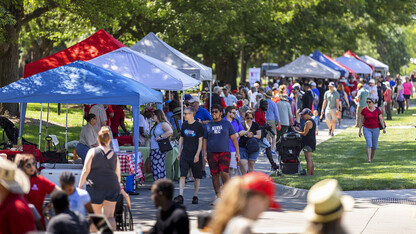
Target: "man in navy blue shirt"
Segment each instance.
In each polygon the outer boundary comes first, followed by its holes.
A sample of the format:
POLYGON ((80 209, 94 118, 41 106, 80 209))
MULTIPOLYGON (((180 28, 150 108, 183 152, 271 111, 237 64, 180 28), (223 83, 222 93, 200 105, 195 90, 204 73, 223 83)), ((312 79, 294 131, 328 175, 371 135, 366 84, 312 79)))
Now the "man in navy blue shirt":
POLYGON ((236 158, 240 159, 239 148, 236 133, 230 122, 221 118, 223 111, 221 106, 217 105, 213 105, 211 110, 213 121, 208 122, 205 127, 203 145, 203 152, 204 158, 208 163, 212 177, 212 181, 216 195, 216 199, 213 204, 215 205, 220 197, 220 175, 223 185, 229 180, 229 178, 230 155, 230 143, 229 139, 231 138, 233 144, 236 151, 236 158))
POLYGON ((205 125, 207 123, 212 120, 212 118, 207 110, 199 106, 199 98, 197 97, 193 97, 187 102, 196 110, 194 118, 199 122, 200 122, 205 125))

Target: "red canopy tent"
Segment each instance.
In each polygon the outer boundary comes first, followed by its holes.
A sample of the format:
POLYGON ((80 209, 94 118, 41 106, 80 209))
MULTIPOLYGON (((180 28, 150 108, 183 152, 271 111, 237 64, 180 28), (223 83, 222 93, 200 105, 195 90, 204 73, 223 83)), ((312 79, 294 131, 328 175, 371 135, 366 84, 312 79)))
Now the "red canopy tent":
POLYGON ((372 69, 373 73, 375 72, 375 68, 374 66, 369 64, 363 60, 354 53, 351 51, 349 50, 342 55, 348 57, 353 57, 358 60, 368 65, 372 69))
POLYGON ((78 60, 87 61, 112 51, 126 46, 114 38, 105 31, 101 29, 97 32, 86 39, 68 48, 39 60, 25 65, 24 74, 24 78, 31 76, 35 74, 68 64, 78 60))
POLYGON ((340 63, 334 59, 327 55, 323 54, 323 56, 335 64, 347 70, 348 70, 349 74, 355 77, 355 71, 354 71, 351 69, 340 63))

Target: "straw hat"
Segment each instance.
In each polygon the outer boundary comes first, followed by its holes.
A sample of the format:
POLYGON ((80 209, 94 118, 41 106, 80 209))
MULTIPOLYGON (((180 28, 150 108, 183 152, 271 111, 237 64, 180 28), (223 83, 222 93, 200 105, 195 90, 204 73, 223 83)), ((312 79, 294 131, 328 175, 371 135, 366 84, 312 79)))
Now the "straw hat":
POLYGON ((341 189, 338 184, 338 181, 334 179, 325 179, 315 184, 310 190, 307 197, 308 205, 304 208, 304 213, 309 221, 314 222, 319 222, 324 223, 332 221, 337 219, 341 217, 344 210, 347 211, 352 209, 354 205, 354 199, 350 196, 345 195, 341 195, 341 189))
POLYGON ((264 95, 265 97, 271 99, 269 98, 273 98, 273 95, 272 90, 268 90, 264 95))
POLYGON ((0 160, 0 184, 6 188, 6 189, 12 193, 19 194, 26 194, 29 192, 30 188, 30 183, 29 179, 23 171, 17 168, 15 164, 8 160, 0 160))

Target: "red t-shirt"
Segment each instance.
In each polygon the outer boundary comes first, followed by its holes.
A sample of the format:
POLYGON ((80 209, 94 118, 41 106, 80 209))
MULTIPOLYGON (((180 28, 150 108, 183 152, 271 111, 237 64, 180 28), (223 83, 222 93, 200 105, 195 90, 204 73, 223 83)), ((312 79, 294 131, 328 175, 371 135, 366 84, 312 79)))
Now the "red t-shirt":
POLYGON ((51 194, 56 185, 46 178, 40 175, 36 175, 38 176, 32 176, 30 180, 30 185, 31 187, 29 193, 25 195, 25 197, 29 203, 33 204, 34 205, 36 209, 42 217, 42 222, 44 225, 44 219, 42 213, 42 208, 46 194, 51 194))
POLYGON ((371 112, 368 108, 369 107, 365 107, 361 112, 361 116, 362 114, 364 118, 363 125, 364 127, 369 128, 379 128, 379 123, 377 107, 374 111, 371 112))
POLYGON ((263 110, 259 109, 255 112, 255 122, 259 124, 260 126, 264 126, 264 125, 266 121, 265 116, 265 112, 263 110))
POLYGON ((119 124, 125 120, 125 115, 123 110, 117 105, 113 105, 111 106, 114 112, 114 116, 115 117, 111 118, 111 131, 115 133, 117 133, 119 132, 118 127, 121 125, 119 124))
POLYGON ((0 234, 12 234, 16 233, 17 234, 24 233, 35 230, 35 223, 33 215, 31 210, 28 206, 27 202, 21 195, 17 194, 9 193, 5 200, 4 200, 0 206, 0 234))

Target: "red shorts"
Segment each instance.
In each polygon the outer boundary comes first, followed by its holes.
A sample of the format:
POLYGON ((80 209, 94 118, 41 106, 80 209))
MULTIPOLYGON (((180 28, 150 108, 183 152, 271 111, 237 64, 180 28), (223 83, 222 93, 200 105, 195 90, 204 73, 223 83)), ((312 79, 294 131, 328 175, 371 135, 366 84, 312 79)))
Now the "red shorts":
POLYGON ((218 174, 220 171, 228 173, 229 172, 230 160, 230 152, 208 152, 207 156, 207 160, 209 165, 211 175, 218 174))

